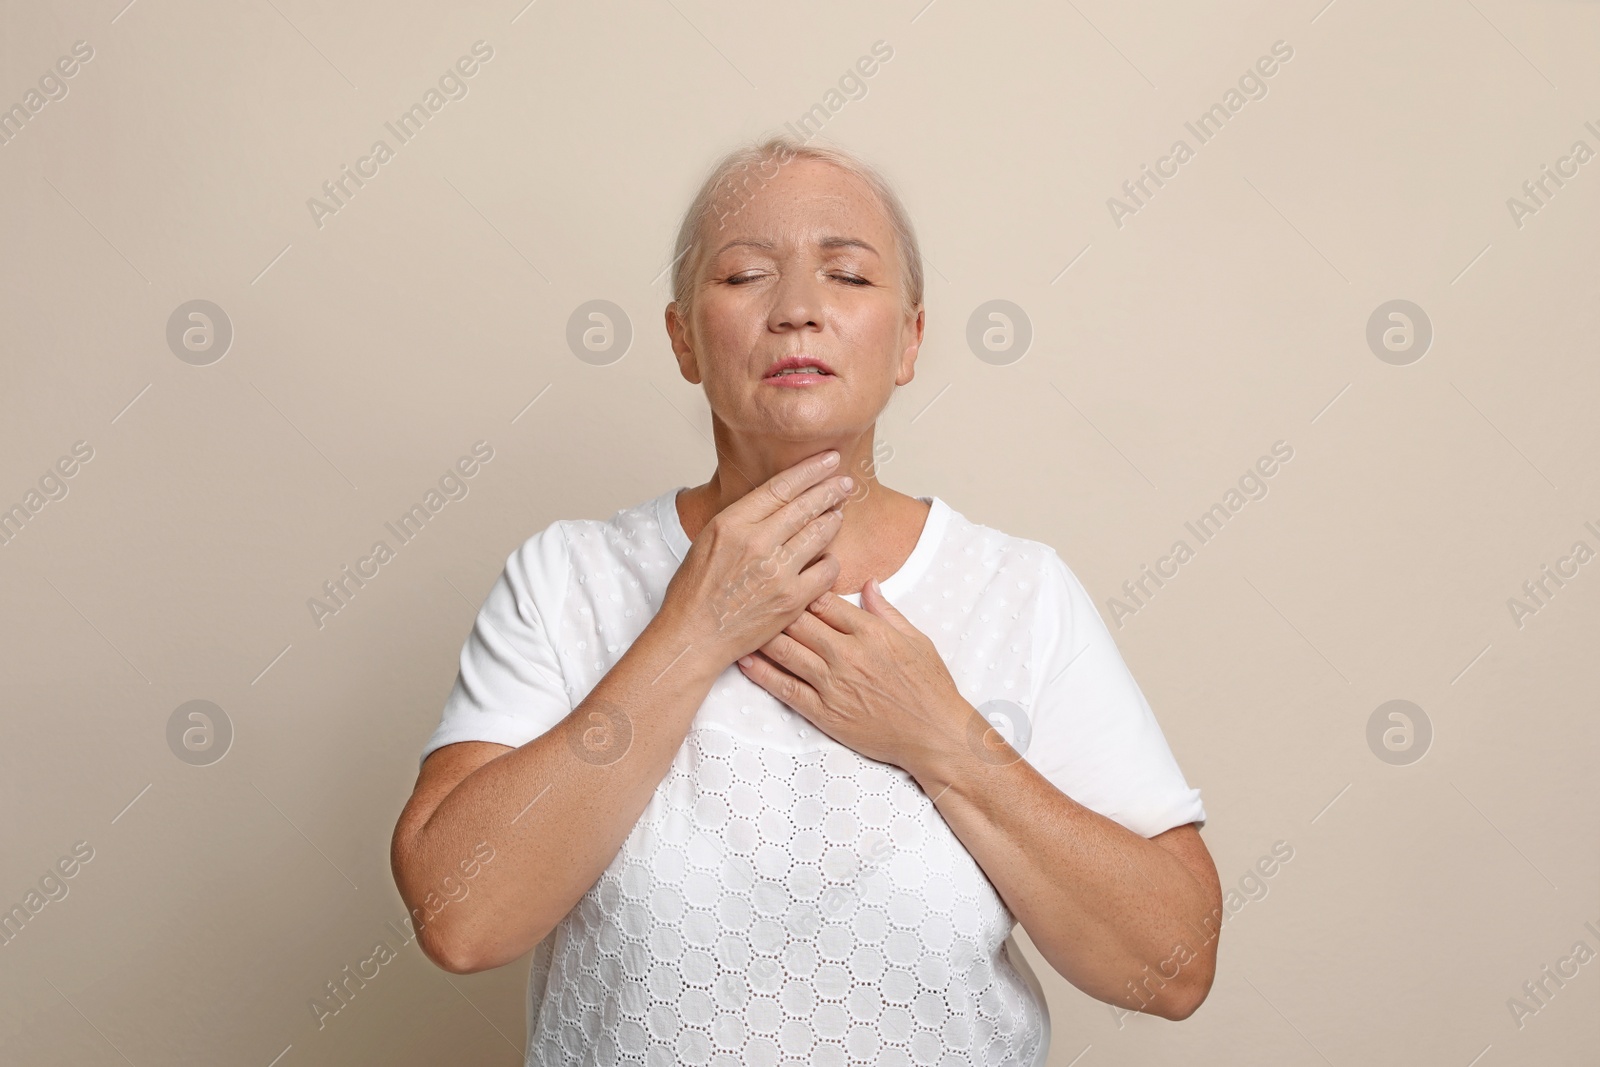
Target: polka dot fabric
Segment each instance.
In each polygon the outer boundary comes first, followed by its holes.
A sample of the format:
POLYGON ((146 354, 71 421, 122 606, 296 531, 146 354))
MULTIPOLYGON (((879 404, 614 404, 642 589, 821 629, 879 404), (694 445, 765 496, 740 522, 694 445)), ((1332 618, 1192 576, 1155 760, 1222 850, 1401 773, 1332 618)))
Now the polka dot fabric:
MULTIPOLYGON (((1009 936, 1016 922, 984 873, 909 773, 838 744, 730 666, 714 684, 664 779, 608 869, 533 953, 528 996, 529 1065, 623 1064, 781 1067, 883 1065, 1043 1065, 1050 1021, 1040 984, 1009 936)), ((565 717, 607 672, 658 609, 667 584, 689 547, 674 502, 680 487, 604 520, 565 520, 551 525, 513 554, 462 653, 462 673, 427 749, 469 738, 521 746, 565 717)), ((937 497, 925 497, 930 513, 910 559, 882 584, 885 594, 938 648, 962 695, 977 707, 1001 700, 1020 710, 1020 722, 990 718, 1032 762, 1036 654, 1040 588, 1050 579, 1054 549, 970 522, 937 497)))

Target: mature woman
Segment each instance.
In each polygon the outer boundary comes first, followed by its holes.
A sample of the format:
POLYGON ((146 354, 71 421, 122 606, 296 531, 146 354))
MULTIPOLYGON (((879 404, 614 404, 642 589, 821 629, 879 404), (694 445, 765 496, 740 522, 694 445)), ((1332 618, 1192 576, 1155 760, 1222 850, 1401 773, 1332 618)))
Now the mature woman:
POLYGON ((534 948, 528 1000, 529 1064, 1043 1064, 1049 1017, 1035 976, 1007 939, 1018 921, 1053 968, 1094 998, 1177 1020, 1195 1011, 1211 985, 1221 911, 1216 871, 1197 831, 1206 817, 1087 593, 1051 547, 973 523, 936 496, 909 497, 876 481, 874 426, 897 386, 911 382, 924 326, 920 254, 905 209, 878 173, 841 150, 779 138, 732 153, 714 167, 682 222, 666 324, 683 377, 704 387, 712 412, 718 465, 704 485, 675 488, 603 520, 558 520, 512 551, 461 652, 460 671, 393 839, 393 870, 428 957, 455 974, 501 966, 534 948))

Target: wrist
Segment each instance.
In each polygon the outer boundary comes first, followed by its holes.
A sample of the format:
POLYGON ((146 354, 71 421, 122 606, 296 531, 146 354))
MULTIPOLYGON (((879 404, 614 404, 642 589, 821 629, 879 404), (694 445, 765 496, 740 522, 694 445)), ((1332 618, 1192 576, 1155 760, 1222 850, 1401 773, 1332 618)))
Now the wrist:
POLYGON ((1020 758, 998 733, 992 730, 988 721, 965 699, 955 696, 956 707, 947 721, 958 724, 956 731, 919 750, 914 767, 905 768, 930 797, 936 800, 944 794, 965 792, 975 783, 981 782, 999 765, 1012 762, 1020 758))
POLYGON ((658 646, 663 656, 661 673, 705 681, 708 686, 732 664, 737 656, 706 632, 706 627, 693 625, 681 612, 664 608, 648 623, 641 640, 648 634, 658 646))

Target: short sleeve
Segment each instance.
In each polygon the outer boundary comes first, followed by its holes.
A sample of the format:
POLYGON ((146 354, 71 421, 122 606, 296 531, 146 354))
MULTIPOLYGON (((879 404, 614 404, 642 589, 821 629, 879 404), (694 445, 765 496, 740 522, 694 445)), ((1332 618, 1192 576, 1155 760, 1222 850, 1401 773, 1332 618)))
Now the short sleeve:
POLYGON ((419 764, 441 746, 464 741, 487 741, 518 748, 549 730, 572 711, 555 646, 569 572, 565 536, 558 522, 530 537, 508 556, 504 569, 486 597, 461 651, 457 676, 444 706, 441 720, 423 750, 419 764))
POLYGON ((1126 665, 1108 629, 1085 588, 1052 548, 1048 552, 1037 604, 1033 641, 1031 733, 1023 757, 1066 795, 1147 839, 1182 824, 1206 822, 1199 791, 1188 785, 1146 699, 1126 665))

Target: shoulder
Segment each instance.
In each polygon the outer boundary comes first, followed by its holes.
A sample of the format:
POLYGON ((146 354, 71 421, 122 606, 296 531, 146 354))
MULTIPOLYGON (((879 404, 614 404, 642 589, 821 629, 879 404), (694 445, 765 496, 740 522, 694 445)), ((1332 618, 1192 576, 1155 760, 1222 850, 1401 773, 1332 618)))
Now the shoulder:
POLYGON ((528 597, 559 594, 564 588, 566 574, 570 571, 567 527, 572 520, 556 520, 529 536, 514 548, 506 558, 504 572, 506 581, 519 596, 528 597))
POLYGON ((1045 542, 1015 535, 969 519, 960 512, 950 507, 945 538, 947 556, 969 566, 1019 583, 1023 591, 1037 592, 1048 586, 1061 587, 1064 578, 1071 578, 1071 573, 1053 546, 1045 542))
POLYGON ((988 584, 1003 583, 1012 603, 1021 605, 1021 617, 1030 620, 1038 652, 1044 656, 1060 649, 1070 656, 1092 635, 1096 625, 1105 626, 1089 592, 1052 543, 1015 535, 970 520, 952 510, 948 529, 948 560, 964 560, 966 565, 983 573, 988 584))
POLYGON ((659 536, 653 499, 622 508, 605 519, 574 518, 556 520, 529 536, 510 553, 506 562, 507 573, 512 582, 530 592, 537 588, 562 590, 573 574, 608 573, 640 549, 650 538, 659 536))

